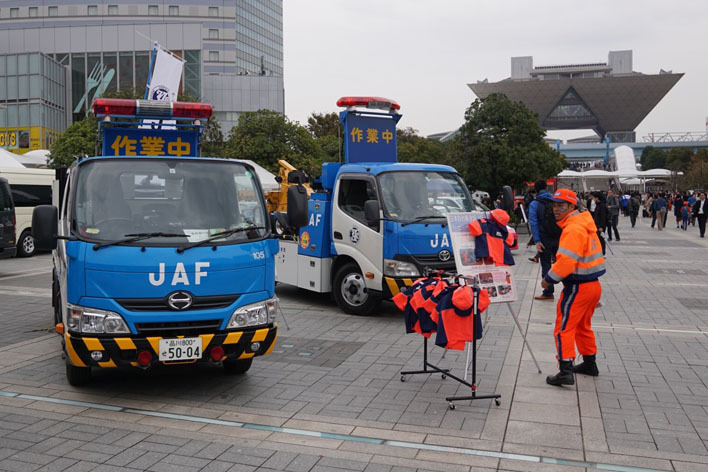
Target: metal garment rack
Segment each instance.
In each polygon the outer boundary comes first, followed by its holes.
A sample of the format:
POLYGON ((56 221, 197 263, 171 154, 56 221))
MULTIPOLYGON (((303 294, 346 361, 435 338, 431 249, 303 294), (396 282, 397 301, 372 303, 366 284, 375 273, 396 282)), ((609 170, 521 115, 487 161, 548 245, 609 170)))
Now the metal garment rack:
MULTIPOLYGON (((496 406, 500 405, 501 394, 478 395, 476 381, 476 361, 477 357, 476 348, 476 332, 472 341, 472 372, 471 383, 450 373, 450 369, 442 369, 435 365, 428 362, 427 354, 428 350, 428 338, 424 336, 424 349, 423 370, 411 371, 402 371, 400 381, 405 382, 406 375, 441 373, 443 379, 449 377, 464 385, 470 387, 471 391, 471 395, 465 396, 454 396, 446 397, 445 400, 449 402, 449 408, 454 411, 455 405, 454 401, 461 400, 471 400, 494 399, 496 406)), ((473 305, 473 316, 481 316, 478 309, 479 289, 475 286, 473 305)), ((456 277, 464 280, 464 278, 455 274, 449 274, 436 272, 437 275, 443 276, 456 277)))

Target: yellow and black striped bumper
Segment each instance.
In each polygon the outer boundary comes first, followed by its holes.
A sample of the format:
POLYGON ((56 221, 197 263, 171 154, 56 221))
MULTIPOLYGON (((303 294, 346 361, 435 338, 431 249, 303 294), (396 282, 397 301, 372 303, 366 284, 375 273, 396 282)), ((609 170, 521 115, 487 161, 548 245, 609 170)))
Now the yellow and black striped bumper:
MULTIPOLYGON (((138 352, 145 351, 152 353, 156 363, 159 356, 159 341, 164 337, 94 337, 73 335, 65 333, 65 350, 71 364, 81 367, 91 366, 95 367, 108 368, 128 366, 138 367, 137 358, 138 352), (90 355, 92 351, 100 351, 104 354, 100 361, 94 361, 90 355)), ((186 362, 189 363, 210 361, 209 352, 215 346, 223 347, 225 354, 224 358, 237 359, 245 359, 269 354, 273 350, 277 337, 277 324, 266 328, 234 332, 198 335, 202 340, 202 358, 186 362), (251 344, 258 341, 261 345, 257 351, 251 351, 251 344)), ((175 362, 165 362, 166 366, 175 362)))
POLYGON ((389 298, 396 295, 404 288, 412 285, 417 278, 402 278, 384 277, 384 285, 383 290, 385 297, 389 298))

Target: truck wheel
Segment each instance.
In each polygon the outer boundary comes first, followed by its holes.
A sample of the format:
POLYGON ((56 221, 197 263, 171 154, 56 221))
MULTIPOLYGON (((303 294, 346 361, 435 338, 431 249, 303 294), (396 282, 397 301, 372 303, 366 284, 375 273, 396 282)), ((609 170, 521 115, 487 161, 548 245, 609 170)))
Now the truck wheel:
POLYGON ((67 362, 66 367, 66 376, 68 381, 70 385, 75 386, 81 386, 85 385, 89 383, 91 378, 91 367, 81 367, 75 366, 67 362))
POLYGON ((227 374, 233 374, 240 375, 246 373, 250 368, 253 361, 253 357, 248 359, 227 359, 222 362, 224 370, 227 374))
POLYGON ((36 251, 35 242, 30 230, 25 230, 21 235, 17 243, 17 257, 30 257, 34 255, 36 251))
POLYGON ((381 298, 373 294, 367 289, 365 280, 357 264, 352 262, 345 264, 336 272, 333 283, 333 290, 336 302, 343 311, 350 314, 364 316, 371 315, 378 305, 381 298))

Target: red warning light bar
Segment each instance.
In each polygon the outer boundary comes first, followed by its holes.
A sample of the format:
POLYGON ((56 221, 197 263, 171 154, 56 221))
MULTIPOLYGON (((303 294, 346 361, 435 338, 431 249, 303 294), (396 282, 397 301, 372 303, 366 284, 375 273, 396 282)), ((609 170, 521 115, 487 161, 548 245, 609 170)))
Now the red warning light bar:
POLYGON ((114 116, 142 116, 172 118, 178 118, 201 119, 206 120, 212 115, 213 109, 211 105, 206 103, 180 102, 172 102, 151 100, 118 99, 102 98, 98 98, 93 101, 92 108, 93 112, 96 117, 114 116))
POLYGON ((342 107, 353 107, 358 106, 389 111, 399 110, 400 106, 396 101, 380 97, 370 97, 366 96, 362 97, 356 97, 346 96, 340 98, 337 102, 337 106, 342 107))

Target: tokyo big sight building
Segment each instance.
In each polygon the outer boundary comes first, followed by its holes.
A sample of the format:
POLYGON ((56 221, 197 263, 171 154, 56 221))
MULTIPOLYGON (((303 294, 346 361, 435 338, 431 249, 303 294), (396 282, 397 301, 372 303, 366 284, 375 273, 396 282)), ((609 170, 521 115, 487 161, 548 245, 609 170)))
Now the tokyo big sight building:
POLYGON ((155 41, 186 61, 180 91, 212 104, 224 132, 236 125, 241 112, 268 109, 284 113, 283 56, 283 0, 176 0, 139 2, 135 0, 0 0, 0 147, 21 153, 34 149, 47 149, 58 134, 89 111, 92 100, 106 91, 144 89, 148 76, 150 55, 155 41))

